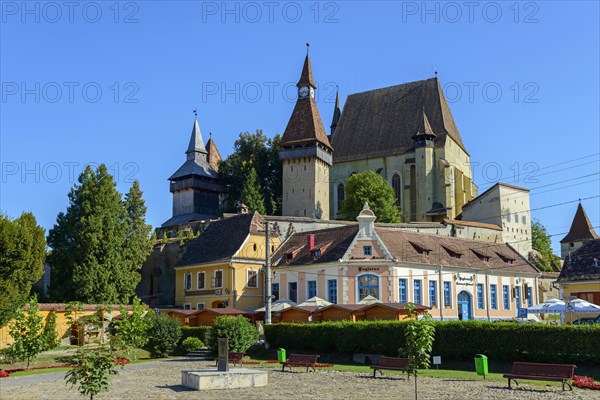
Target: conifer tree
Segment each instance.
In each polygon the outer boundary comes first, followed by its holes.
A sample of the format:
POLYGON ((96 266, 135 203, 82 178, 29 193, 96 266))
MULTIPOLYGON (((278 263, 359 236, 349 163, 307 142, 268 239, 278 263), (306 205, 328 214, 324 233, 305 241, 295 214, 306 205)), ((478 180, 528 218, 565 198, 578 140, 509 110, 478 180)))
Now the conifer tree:
POLYGON ((242 194, 241 199, 243 204, 247 206, 251 212, 256 211, 261 214, 265 215, 265 204, 261 188, 255 168, 251 168, 247 176, 242 189, 242 194))
POLYGON ((7 217, 0 214, 0 327, 5 325, 15 314, 17 309, 25 304, 33 284, 43 275, 46 243, 44 229, 38 225, 32 213, 24 213, 12 221, 7 217))
POLYGON ((124 201, 105 165, 100 165, 95 172, 90 166, 81 174, 78 181, 69 194, 69 205, 66 212, 58 215, 56 224, 49 232, 48 243, 53 249, 47 260, 52 268, 51 296, 54 300, 66 302, 74 300, 89 303, 128 303, 135 294, 135 289, 141 277, 138 272, 151 249, 150 228, 145 222, 145 207, 138 184, 134 184, 124 201))

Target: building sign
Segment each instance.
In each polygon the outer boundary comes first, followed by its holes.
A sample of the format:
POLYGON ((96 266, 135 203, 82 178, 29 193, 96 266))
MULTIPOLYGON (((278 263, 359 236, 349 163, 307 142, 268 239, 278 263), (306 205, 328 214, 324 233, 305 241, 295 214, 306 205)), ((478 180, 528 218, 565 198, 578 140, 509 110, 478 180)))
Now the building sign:
POLYGON ((380 271, 380 267, 358 267, 358 271, 361 272, 366 272, 375 271, 379 272, 380 271))
POLYGON ((197 291, 186 290, 185 293, 186 296, 190 296, 211 295, 221 295, 222 293, 222 289, 212 289, 210 290, 195 290, 197 291))
POLYGON ((461 285, 464 286, 471 286, 475 283, 474 275, 470 274, 467 275, 463 274, 456 274, 455 277, 457 286, 461 285))

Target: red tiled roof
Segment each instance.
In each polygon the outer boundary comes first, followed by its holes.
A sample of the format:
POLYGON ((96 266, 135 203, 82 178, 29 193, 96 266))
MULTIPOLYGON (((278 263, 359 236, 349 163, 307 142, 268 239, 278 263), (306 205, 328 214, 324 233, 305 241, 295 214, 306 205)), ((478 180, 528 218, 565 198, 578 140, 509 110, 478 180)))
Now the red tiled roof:
POLYGON ((572 224, 568 233, 560 242, 562 243, 598 239, 599 237, 595 231, 581 203, 579 203, 572 224))

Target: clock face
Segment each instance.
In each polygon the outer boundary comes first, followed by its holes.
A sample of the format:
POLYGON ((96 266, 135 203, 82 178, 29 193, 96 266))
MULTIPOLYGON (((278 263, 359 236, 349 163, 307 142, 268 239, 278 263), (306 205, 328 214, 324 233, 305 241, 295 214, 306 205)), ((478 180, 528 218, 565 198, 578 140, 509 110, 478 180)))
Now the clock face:
POLYGON ((304 86, 299 89, 299 97, 302 98, 303 98, 307 97, 310 91, 308 87, 306 86, 304 86))

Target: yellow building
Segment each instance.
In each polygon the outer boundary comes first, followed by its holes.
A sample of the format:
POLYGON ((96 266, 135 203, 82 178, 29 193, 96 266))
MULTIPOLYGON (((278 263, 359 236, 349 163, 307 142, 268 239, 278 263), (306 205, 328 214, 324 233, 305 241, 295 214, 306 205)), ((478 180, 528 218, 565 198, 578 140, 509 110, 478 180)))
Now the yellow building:
MULTIPOLYGON (((189 243, 184 254, 175 268, 176 289, 174 302, 185 309, 228 308, 243 310, 260 307, 264 304, 264 274, 263 269, 266 251, 265 220, 257 213, 252 214, 243 214, 212 222, 200 236, 189 243)), ((279 238, 274 234, 270 240, 271 254, 276 250, 279 244, 279 238)))
MULTIPOLYGON (((56 315, 56 325, 59 339, 62 344, 71 344, 70 338, 72 334, 70 320, 66 314, 66 304, 62 303, 41 303, 39 306, 39 312, 46 324, 52 314, 56 315)), ((72 318, 76 320, 92 315, 96 312, 98 305, 83 304, 81 310, 72 312, 72 318)), ((6 326, 0 328, 0 349, 5 348, 14 342, 9 332, 10 321, 6 326)), ((114 304, 105 319, 109 320, 120 315, 120 306, 114 304)), ((131 306, 125 306, 125 310, 131 311, 131 306)))

